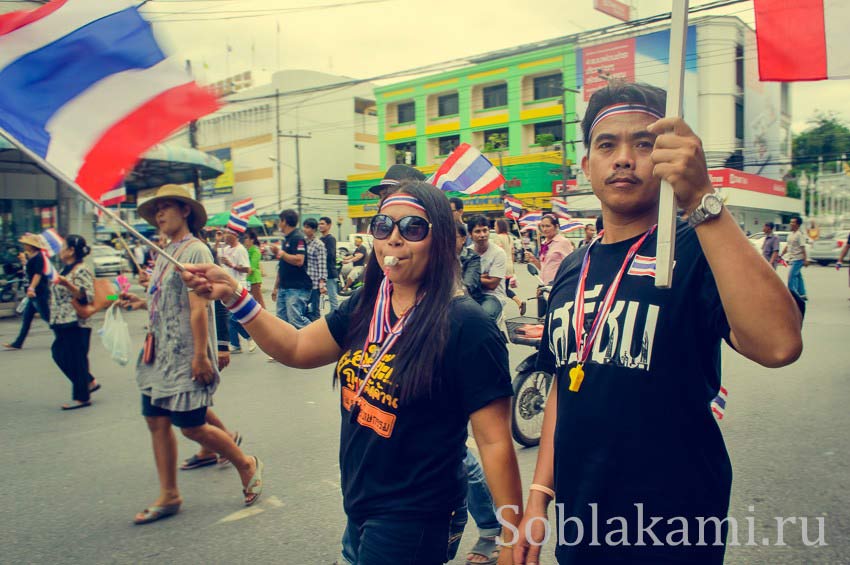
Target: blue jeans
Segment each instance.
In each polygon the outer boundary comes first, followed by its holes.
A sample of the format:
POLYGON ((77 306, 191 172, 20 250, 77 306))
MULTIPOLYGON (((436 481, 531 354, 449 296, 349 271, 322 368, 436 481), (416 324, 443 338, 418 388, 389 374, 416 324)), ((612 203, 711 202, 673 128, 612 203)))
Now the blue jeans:
POLYGON ((38 313, 46 324, 50 324, 49 295, 47 290, 34 298, 29 299, 22 314, 22 323, 19 334, 11 345, 17 348, 21 348, 25 341, 36 313, 38 313))
POLYGON ((478 460, 468 449, 464 462, 467 474, 468 484, 467 502, 469 510, 480 532, 479 536, 495 536, 500 534, 501 526, 496 516, 493 500, 482 468, 478 460))
POLYGON ((297 289, 281 288, 278 290, 277 303, 277 317, 291 324, 297 329, 307 326, 311 321, 306 315, 310 297, 310 290, 304 289, 297 289))
POLYGON ((503 306, 500 300, 496 297, 492 295, 485 295, 481 299, 480 304, 485 311, 492 320, 497 324, 502 312, 503 306))
POLYGON ((248 333, 240 323, 236 321, 232 314, 229 313, 229 332, 230 344, 235 348, 240 348, 241 346, 239 338, 240 336, 244 339, 250 339, 250 335, 248 333))
POLYGON ((801 297, 806 295, 806 291, 805 286, 801 272, 804 264, 803 260, 794 260, 790 262, 790 270, 788 278, 788 286, 789 290, 793 291, 800 295, 801 297))
POLYGON ((329 277, 326 283, 327 292, 328 300, 329 298, 330 310, 331 312, 335 311, 339 306, 339 302, 338 293, 339 289, 337 277, 329 277))
POLYGON ((318 320, 321 315, 321 295, 319 289, 311 289, 308 310, 306 316, 311 322, 318 320))
POLYGON ((348 520, 344 541, 348 538, 350 555, 349 563, 353 565, 384 565, 392 563, 406 563, 420 565, 439 565, 448 562, 449 516, 442 519, 422 520, 405 520, 373 518, 360 521, 348 520))

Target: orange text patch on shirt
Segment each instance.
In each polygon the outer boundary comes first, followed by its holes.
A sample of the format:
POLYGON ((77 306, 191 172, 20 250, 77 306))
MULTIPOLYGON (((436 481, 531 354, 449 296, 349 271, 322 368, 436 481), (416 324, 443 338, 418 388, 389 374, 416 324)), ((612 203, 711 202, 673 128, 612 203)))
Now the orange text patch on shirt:
MULTIPOLYGON (((372 405, 361 397, 359 401, 360 409, 357 420, 358 424, 371 429, 380 436, 387 438, 391 437, 396 419, 396 415, 384 411, 372 405)), ((356 393, 347 387, 342 387, 342 402, 344 409, 350 412, 356 397, 356 393)))

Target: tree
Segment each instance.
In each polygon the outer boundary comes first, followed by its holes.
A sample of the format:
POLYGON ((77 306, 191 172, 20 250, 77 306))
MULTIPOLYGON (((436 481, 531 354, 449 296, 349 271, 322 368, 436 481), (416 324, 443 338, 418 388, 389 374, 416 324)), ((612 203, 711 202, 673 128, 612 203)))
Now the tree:
POLYGON ((800 172, 805 171, 811 177, 816 177, 818 173, 819 158, 823 159, 824 170, 841 172, 841 162, 845 160, 850 152, 850 129, 842 120, 832 113, 817 113, 815 118, 809 121, 810 127, 801 133, 793 137, 792 148, 792 159, 794 176, 799 177, 800 172))

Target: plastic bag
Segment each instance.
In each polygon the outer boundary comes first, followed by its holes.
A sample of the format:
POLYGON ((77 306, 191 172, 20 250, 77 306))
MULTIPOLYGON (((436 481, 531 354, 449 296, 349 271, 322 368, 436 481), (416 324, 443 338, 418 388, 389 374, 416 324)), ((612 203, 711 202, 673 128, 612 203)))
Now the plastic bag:
POLYGON ((124 366, 128 364, 130 355, 131 346, 131 340, 128 325, 124 319, 120 309, 116 303, 111 306, 107 309, 104 322, 99 332, 103 345, 110 353, 112 359, 120 365, 124 366))

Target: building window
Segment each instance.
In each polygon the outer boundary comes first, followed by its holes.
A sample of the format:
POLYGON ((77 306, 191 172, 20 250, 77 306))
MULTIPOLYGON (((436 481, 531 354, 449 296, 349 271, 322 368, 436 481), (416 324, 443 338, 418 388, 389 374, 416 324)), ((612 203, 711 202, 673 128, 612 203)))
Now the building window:
POLYGON ((408 102, 397 105, 397 123, 400 124, 409 123, 415 121, 415 102, 408 102))
POLYGON ((437 139, 438 145, 438 155, 448 155, 453 152, 456 147, 460 144, 460 136, 458 135, 449 136, 441 137, 437 139))
POLYGON ((742 45, 738 44, 735 49, 735 58, 736 80, 736 84, 740 90, 744 90, 744 79, 745 75, 744 66, 744 49, 742 45))
POLYGON ((735 104, 735 136, 737 139, 738 146, 742 146, 744 138, 744 104, 742 100, 738 100, 735 104))
POLYGON ((563 92, 563 84, 562 73, 559 73, 537 77, 533 79, 533 92, 534 100, 538 100, 562 96, 563 92))
POLYGON ((505 83, 489 86, 482 88, 483 104, 483 109, 496 108, 508 105, 507 86, 506 82, 505 83))
POLYGON ((458 93, 454 93, 438 97, 438 117, 457 115, 459 112, 458 93))
POLYGON ((498 128, 496 129, 486 130, 482 132, 483 139, 485 144, 485 149, 488 151, 495 151, 507 149, 509 146, 509 128, 498 128))
POLYGON ((347 195, 347 182, 342 180, 324 179, 324 190, 325 194, 332 195, 347 195))
POLYGON ((546 134, 549 134, 553 136, 555 141, 558 142, 563 141, 563 126, 561 121, 552 121, 550 122, 543 122, 534 124, 534 135, 535 143, 537 143, 538 136, 546 134))
POLYGON ((392 146, 394 153, 394 160, 395 164, 399 164, 416 165, 416 141, 411 141, 409 142, 396 144, 392 146))
POLYGON ((372 116, 377 116, 376 106, 376 102, 373 100, 356 97, 354 100, 355 108, 355 113, 360 114, 372 116))

